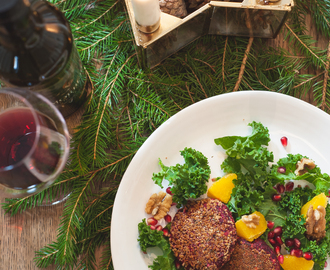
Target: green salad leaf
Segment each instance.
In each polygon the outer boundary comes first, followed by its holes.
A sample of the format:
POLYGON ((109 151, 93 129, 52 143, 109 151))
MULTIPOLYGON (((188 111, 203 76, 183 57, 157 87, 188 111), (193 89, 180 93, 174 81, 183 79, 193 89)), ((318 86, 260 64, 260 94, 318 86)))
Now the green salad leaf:
POLYGON ((227 157, 221 165, 222 170, 228 173, 236 173, 239 177, 234 181, 235 187, 233 190, 231 198, 228 204, 229 208, 233 214, 234 218, 238 218, 243 215, 248 214, 256 210, 264 200, 266 190, 272 190, 273 183, 273 179, 269 179, 270 163, 273 162, 274 157, 272 152, 268 151, 267 147, 270 140, 269 130, 260 123, 254 121, 248 125, 252 127, 251 135, 243 137, 239 136, 229 136, 218 138, 214 140, 217 145, 221 145, 226 151, 227 157))
MULTIPOLYGON (((164 237, 163 232, 156 230, 152 230, 146 223, 146 219, 144 219, 138 224, 138 228, 139 234, 138 241, 143 252, 146 252, 147 248, 156 247, 160 248, 164 255, 160 255, 155 258, 152 265, 148 266, 153 270, 177 270, 175 263, 175 257, 170 247, 170 244, 168 238, 164 237)), ((170 223, 164 228, 170 229, 170 223)), ((184 270, 183 268, 180 270, 184 270)))
POLYGON ((146 223, 146 219, 144 219, 138 224, 138 228, 139 234, 138 241, 140 245, 142 251, 145 252, 148 247, 152 247, 162 245, 165 240, 163 236, 163 231, 153 230, 146 223))
POLYGON ((172 186, 171 191, 173 195, 173 201, 177 203, 178 207, 185 204, 188 199, 195 199, 206 193, 207 189, 207 183, 210 177, 211 170, 208 164, 207 158, 200 152, 194 149, 190 148, 186 148, 182 151, 179 151, 184 158, 185 162, 183 165, 177 164, 174 166, 165 166, 161 160, 158 161, 161 167, 161 171, 153 174, 152 178, 154 182, 162 188, 163 188, 162 184, 164 179, 168 181, 170 186, 172 186))
POLYGON ((286 180, 305 180, 309 182, 315 186, 315 191, 314 189, 313 194, 317 195, 323 192, 323 193, 328 194, 330 187, 330 179, 329 175, 325 173, 321 173, 321 169, 317 165, 306 173, 302 175, 298 176, 295 174, 296 166, 297 162, 304 158, 310 159, 309 158, 300 154, 288 154, 287 157, 280 159, 277 163, 272 166, 270 175, 279 182, 283 183, 286 180), (287 171, 284 173, 279 173, 278 170, 279 167, 284 167, 287 171))
POLYGON ((252 134, 248 136, 243 137, 239 136, 228 136, 215 139, 214 141, 217 145, 221 145, 226 151, 227 156, 226 160, 221 164, 221 168, 228 173, 237 173, 241 172, 242 167, 246 170, 257 179, 264 179, 266 174, 268 174, 267 170, 269 166, 269 162, 273 162, 273 153, 268 151, 267 146, 270 140, 268 128, 265 127, 260 123, 254 121, 248 125, 252 127, 252 134))
MULTIPOLYGON (((230 136, 214 139, 215 143, 222 146, 228 156, 220 166, 226 173, 237 173, 237 179, 232 181, 235 185, 228 206, 235 219, 240 219, 242 215, 249 214, 255 211, 259 211, 265 216, 266 220, 274 222, 274 227, 281 226, 283 229, 282 240, 297 238, 301 243, 301 248, 303 252, 310 252, 313 254, 314 270, 323 269, 326 259, 330 254, 330 206, 328 205, 326 209, 326 236, 317 242, 306 238, 305 234, 306 230, 305 224, 306 220, 301 213, 301 207, 315 196, 321 193, 329 194, 330 184, 330 178, 328 174, 322 173, 318 165, 299 176, 295 174, 297 162, 304 158, 310 159, 300 154, 289 154, 285 157, 280 159, 276 164, 271 165, 273 162, 273 153, 269 152, 267 148, 269 141, 269 136, 268 129, 260 123, 253 122, 249 124, 253 129, 251 135, 243 137, 237 136, 230 136), (291 191, 286 191, 280 195, 281 197, 280 201, 273 201, 272 196, 277 193, 276 186, 290 180, 306 180, 315 186, 314 190, 310 188, 297 188, 291 191), (278 171, 278 167, 283 167, 287 170, 283 173, 278 171)), ((271 246, 267 239, 267 235, 270 230, 268 229, 261 237, 271 246)))
MULTIPOLYGON (((176 259, 170 247, 170 244, 168 239, 165 239, 159 246, 162 250, 163 251, 163 255, 159 256, 157 256, 154 260, 152 265, 149 265, 149 268, 153 270, 178 270, 177 266, 176 268, 175 261, 176 259)), ((179 270, 183 270, 185 269, 181 266, 179 269, 179 270)))

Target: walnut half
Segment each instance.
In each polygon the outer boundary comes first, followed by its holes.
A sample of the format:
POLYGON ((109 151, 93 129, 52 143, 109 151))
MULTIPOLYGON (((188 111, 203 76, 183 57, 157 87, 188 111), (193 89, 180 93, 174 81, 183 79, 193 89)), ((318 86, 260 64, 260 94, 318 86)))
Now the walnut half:
POLYGON ((311 205, 308 210, 307 212, 306 219, 306 237, 310 240, 316 240, 318 241, 325 237, 326 231, 325 232, 326 224, 326 218, 325 220, 326 211, 324 207, 322 206, 318 206, 317 209, 313 210, 313 206, 311 205))
POLYGON ((161 190, 158 194, 156 193, 151 196, 148 201, 146 205, 145 210, 147 214, 152 214, 156 220, 159 220, 163 218, 167 213, 169 211, 172 204, 172 196, 162 191, 161 190))
POLYGON ((297 162, 296 167, 295 174, 298 175, 302 175, 309 171, 306 170, 310 170, 315 168, 315 164, 314 161, 311 160, 306 158, 302 158, 301 160, 297 162))
POLYGON ((260 216, 259 216, 256 214, 252 214, 250 215, 243 215, 241 219, 244 222, 247 227, 255 229, 259 224, 260 220, 260 216))

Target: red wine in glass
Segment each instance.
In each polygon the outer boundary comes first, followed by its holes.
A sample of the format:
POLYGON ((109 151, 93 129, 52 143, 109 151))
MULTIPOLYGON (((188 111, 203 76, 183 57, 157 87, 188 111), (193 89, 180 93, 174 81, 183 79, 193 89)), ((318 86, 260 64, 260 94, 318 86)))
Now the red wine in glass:
POLYGON ((28 189, 43 182, 42 179, 54 172, 60 160, 60 144, 55 140, 49 142, 49 136, 45 136, 45 133, 52 134, 56 134, 56 128, 50 119, 39 113, 37 115, 40 127, 43 131, 39 135, 38 140, 37 125, 33 114, 28 108, 19 107, 7 110, 0 114, 0 169, 4 169, 8 168, 8 177, 0 177, 0 183, 8 187, 16 189, 28 189), (12 166, 16 166, 15 175, 10 176, 12 166), (18 174, 25 177, 17 177, 18 174))

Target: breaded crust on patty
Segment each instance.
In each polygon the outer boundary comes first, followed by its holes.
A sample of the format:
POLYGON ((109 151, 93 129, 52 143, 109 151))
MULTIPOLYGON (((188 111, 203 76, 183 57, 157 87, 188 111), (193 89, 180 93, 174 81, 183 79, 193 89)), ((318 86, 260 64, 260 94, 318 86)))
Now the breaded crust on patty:
POLYGON ((221 270, 281 270, 280 265, 276 255, 272 248, 267 245, 263 240, 259 238, 252 242, 249 242, 239 237, 234 249, 230 261, 225 264, 221 270))
POLYGON ((235 223, 231 214, 226 205, 219 201, 214 199, 204 199, 197 201, 189 201, 185 207, 176 214, 171 224, 170 237, 170 245, 175 255, 186 269, 202 269, 215 270, 219 269, 229 260, 237 239, 235 223))

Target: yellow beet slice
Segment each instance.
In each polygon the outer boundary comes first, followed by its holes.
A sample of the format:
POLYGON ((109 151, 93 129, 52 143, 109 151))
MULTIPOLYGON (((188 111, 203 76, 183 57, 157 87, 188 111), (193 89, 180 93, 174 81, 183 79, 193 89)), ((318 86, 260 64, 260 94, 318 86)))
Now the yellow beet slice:
POLYGON ((264 216, 259 212, 257 211, 251 214, 255 214, 259 216, 260 217, 259 224, 256 228, 251 228, 246 225, 241 219, 239 220, 235 223, 238 236, 243 238, 248 241, 251 242, 256 239, 260 236, 266 231, 267 227, 267 223, 264 216))
POLYGON ((224 176, 219 180, 213 183, 211 187, 209 188, 207 192, 207 196, 210 198, 217 199, 223 202, 224 203, 228 203, 228 200, 229 202, 231 196, 232 190, 235 186, 233 182, 234 179, 237 179, 237 175, 233 173, 231 173, 224 176))
POLYGON ((281 267, 285 270, 297 270, 295 269, 304 270, 309 270, 313 269, 314 262, 311 260, 307 260, 302 257, 298 257, 291 255, 284 255, 284 260, 282 265, 281 263, 281 267))
POLYGON ((325 209, 326 205, 327 207, 328 199, 324 193, 322 193, 314 197, 304 205, 301 209, 301 213, 305 218, 308 210, 311 205, 312 205, 314 210, 317 209, 318 206, 323 206, 325 209))

